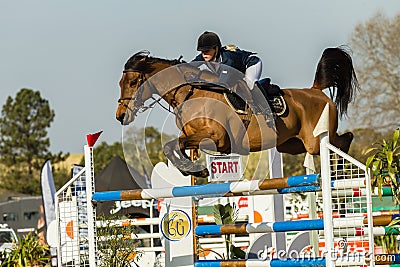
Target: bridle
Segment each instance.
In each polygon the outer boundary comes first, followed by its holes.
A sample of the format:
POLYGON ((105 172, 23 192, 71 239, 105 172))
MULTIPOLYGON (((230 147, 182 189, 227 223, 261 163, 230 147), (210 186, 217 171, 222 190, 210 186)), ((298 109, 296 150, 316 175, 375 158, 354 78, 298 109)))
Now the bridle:
POLYGON ((122 97, 118 99, 118 104, 121 105, 134 114, 135 114, 143 107, 144 103, 143 98, 142 100, 142 95, 144 88, 143 84, 146 80, 145 74, 142 72, 136 71, 132 69, 127 69, 123 71, 123 73, 134 72, 138 72, 139 76, 137 80, 137 83, 138 87, 135 96, 131 97, 122 97), (126 105, 125 101, 133 101, 133 109, 129 104, 130 102, 126 105))
MULTIPOLYGON (((150 98, 154 100, 149 104, 145 106, 144 104, 147 99, 143 100, 143 93, 145 89, 144 86, 145 82, 147 82, 146 86, 149 86, 153 92, 158 92, 154 85, 147 81, 146 73, 137 69, 132 68, 128 68, 123 71, 123 73, 131 73, 129 72, 139 73, 139 76, 137 80, 137 90, 134 96, 127 97, 122 95, 118 100, 118 105, 122 106, 131 112, 134 116, 138 113, 142 113, 158 104, 165 110, 172 114, 177 115, 171 104, 173 103, 168 103, 167 107, 160 101, 164 98, 160 95, 159 98, 155 98, 152 94, 150 98), (125 101, 129 101, 128 103, 125 101), (130 101, 134 101, 132 103, 130 101)), ((181 63, 182 55, 178 59, 174 60, 173 65, 181 63)), ((143 51, 145 55, 145 62, 150 52, 146 51, 143 51)), ((186 98, 189 98, 192 94, 194 90, 190 90, 186 98)), ((175 88, 175 92, 184 85, 184 83, 177 88, 175 88)))
POLYGON ((171 109, 166 107, 159 102, 162 100, 162 96, 157 99, 152 96, 151 97, 154 101, 149 104, 150 105, 144 106, 144 102, 142 98, 142 96, 144 89, 144 84, 147 80, 147 77, 146 77, 144 72, 139 71, 132 69, 126 69, 122 72, 124 73, 128 73, 133 72, 139 73, 139 76, 137 80, 137 85, 138 87, 135 96, 131 97, 122 97, 118 99, 118 105, 120 105, 124 107, 128 110, 133 114, 145 112, 146 110, 154 107, 157 103, 164 109, 171 113, 175 114, 171 109), (125 101, 133 101, 133 109, 129 104, 130 102, 126 105, 125 101))

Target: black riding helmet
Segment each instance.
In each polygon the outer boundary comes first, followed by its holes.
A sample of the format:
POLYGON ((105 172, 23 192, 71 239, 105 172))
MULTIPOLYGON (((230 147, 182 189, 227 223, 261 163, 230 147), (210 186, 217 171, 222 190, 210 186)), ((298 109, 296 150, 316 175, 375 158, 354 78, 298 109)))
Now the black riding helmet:
POLYGON ((198 41, 197 47, 197 51, 206 51, 215 47, 219 47, 220 48, 222 46, 219 38, 218 35, 212 32, 205 31, 204 33, 199 36, 198 41))

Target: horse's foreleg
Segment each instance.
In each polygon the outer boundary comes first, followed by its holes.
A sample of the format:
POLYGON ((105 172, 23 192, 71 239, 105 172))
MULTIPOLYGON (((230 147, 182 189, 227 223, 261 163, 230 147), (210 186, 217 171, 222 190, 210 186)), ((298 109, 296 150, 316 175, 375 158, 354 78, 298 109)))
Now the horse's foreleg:
POLYGON ((165 144, 163 150, 165 155, 171 162, 175 166, 185 175, 192 175, 200 177, 206 177, 209 175, 208 171, 206 167, 199 164, 193 163, 192 161, 185 152, 185 149, 195 148, 187 145, 185 138, 180 138, 174 139, 170 141, 165 144))

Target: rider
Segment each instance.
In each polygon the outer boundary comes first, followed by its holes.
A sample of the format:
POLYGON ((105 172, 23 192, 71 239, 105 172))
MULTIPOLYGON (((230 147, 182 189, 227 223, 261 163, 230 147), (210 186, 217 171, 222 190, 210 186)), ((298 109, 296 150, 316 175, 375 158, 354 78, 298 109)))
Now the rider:
POLYGON ((237 49, 236 47, 228 46, 222 47, 219 36, 213 32, 206 31, 198 37, 197 50, 202 52, 192 61, 197 61, 216 62, 227 65, 236 69, 244 74, 247 86, 236 84, 236 86, 243 90, 244 98, 250 106, 255 107, 256 111, 268 116, 269 110, 266 106, 265 101, 254 101, 260 98, 255 94, 254 85, 260 78, 262 71, 262 61, 255 53, 237 49))

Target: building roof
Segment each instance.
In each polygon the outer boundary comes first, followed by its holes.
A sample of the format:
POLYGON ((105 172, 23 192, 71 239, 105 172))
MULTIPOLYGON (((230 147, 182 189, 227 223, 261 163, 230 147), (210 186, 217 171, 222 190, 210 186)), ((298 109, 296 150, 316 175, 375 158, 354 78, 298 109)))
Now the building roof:
MULTIPOLYGON (((99 174, 95 176, 95 188, 96 192, 139 189, 148 188, 148 185, 145 177, 139 173, 118 156, 115 156, 103 170, 99 174)), ((110 202, 101 202, 97 203, 97 215, 103 215, 107 217, 111 216, 110 210, 118 211, 114 215, 121 215, 134 214, 135 217, 142 216, 144 217, 149 215, 149 208, 145 208, 149 203, 149 201, 133 201, 129 202, 125 201, 122 206, 120 201, 110 202)))

